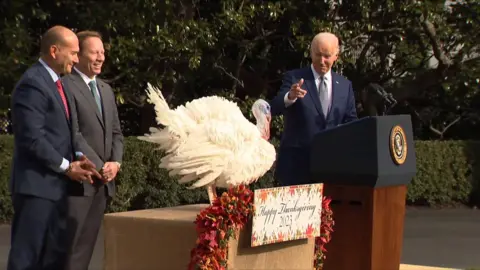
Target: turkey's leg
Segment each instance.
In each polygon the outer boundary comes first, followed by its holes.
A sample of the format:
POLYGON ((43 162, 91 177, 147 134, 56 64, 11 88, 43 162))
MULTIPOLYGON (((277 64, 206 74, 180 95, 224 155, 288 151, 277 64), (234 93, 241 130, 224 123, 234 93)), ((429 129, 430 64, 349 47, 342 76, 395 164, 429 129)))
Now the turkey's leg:
POLYGON ((208 198, 209 196, 210 205, 212 205, 214 200, 217 198, 216 189, 216 188, 215 184, 214 184, 207 186, 208 198))

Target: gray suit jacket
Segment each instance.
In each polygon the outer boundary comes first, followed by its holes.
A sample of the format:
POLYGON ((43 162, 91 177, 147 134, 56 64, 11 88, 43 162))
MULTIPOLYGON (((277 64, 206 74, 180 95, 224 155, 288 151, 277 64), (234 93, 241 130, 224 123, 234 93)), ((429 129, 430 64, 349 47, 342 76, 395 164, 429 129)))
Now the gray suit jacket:
MULTIPOLYGON (((77 134, 75 144, 77 151, 81 152, 95 164, 98 171, 102 168, 105 162, 110 161, 122 162, 123 150, 123 138, 114 94, 110 86, 106 83, 97 77, 97 89, 99 90, 103 109, 103 118, 101 115, 89 87, 76 70, 72 70, 71 74, 67 75, 62 78, 64 84, 70 91, 75 100, 78 122, 73 124, 77 134)), ((93 185, 87 182, 81 183, 77 183, 71 180, 72 184, 69 189, 69 195, 75 195, 92 196, 95 191, 95 186, 101 185, 102 181, 96 181, 93 185)), ((115 182, 113 180, 106 185, 108 191, 108 195, 113 197, 115 193, 115 182)))

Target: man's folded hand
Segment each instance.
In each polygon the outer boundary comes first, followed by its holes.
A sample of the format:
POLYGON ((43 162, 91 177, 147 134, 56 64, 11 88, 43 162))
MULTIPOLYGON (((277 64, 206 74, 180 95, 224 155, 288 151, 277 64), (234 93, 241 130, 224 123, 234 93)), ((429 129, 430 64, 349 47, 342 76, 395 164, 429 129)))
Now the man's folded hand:
POLYGON ((66 172, 66 175, 73 180, 81 182, 82 181, 89 181, 93 185, 93 181, 92 176, 102 180, 102 176, 100 174, 96 169, 96 168, 95 164, 91 161, 84 155, 80 157, 78 161, 76 161, 72 162, 66 172))

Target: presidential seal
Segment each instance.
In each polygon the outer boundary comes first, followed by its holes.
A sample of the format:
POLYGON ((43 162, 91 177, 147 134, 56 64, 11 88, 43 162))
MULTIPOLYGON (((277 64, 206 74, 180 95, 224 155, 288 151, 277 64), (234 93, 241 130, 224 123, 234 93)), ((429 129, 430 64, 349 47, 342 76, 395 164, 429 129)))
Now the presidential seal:
POLYGON ((407 155, 407 145, 405 132, 401 126, 397 125, 392 128, 390 136, 390 150, 392 157, 393 161, 398 165, 400 165, 404 163, 406 159, 407 155))

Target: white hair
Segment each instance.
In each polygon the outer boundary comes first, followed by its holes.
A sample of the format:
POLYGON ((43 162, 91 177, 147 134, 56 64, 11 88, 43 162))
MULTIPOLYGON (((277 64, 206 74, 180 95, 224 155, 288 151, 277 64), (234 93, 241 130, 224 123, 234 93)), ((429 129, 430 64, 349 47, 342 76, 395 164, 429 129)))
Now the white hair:
POLYGON ((320 42, 325 42, 330 43, 334 45, 336 49, 336 54, 339 54, 340 50, 339 41, 338 37, 332 33, 328 32, 322 32, 315 35, 311 42, 310 49, 311 56, 313 53, 313 49, 317 43, 318 44, 320 42))

